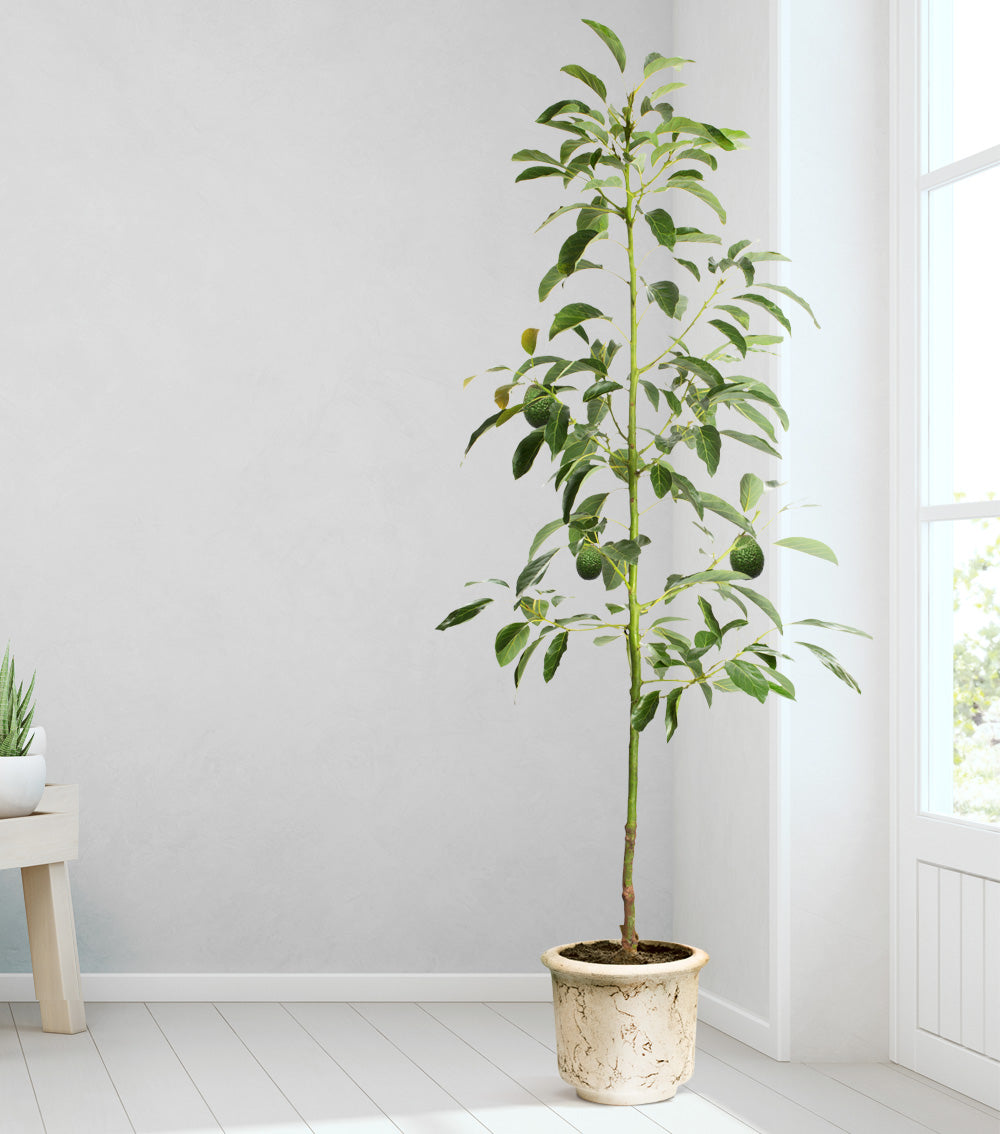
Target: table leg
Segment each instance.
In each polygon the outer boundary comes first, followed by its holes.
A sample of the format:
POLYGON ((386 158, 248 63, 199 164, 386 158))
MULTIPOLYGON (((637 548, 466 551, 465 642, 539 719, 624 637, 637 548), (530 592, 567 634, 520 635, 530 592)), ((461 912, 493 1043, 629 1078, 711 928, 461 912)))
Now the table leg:
POLYGON ((67 867, 65 861, 22 868, 22 878, 35 992, 40 1005, 43 1031, 71 1034, 86 1030, 75 928, 67 867))

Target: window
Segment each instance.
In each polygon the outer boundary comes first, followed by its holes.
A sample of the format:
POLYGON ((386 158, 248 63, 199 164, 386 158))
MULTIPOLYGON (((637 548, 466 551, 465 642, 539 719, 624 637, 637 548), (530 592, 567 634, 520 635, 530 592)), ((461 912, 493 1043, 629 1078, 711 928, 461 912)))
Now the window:
POLYGON ((919 185, 922 247, 921 344, 924 395, 922 401, 923 440, 921 520, 924 552, 925 738, 921 788, 922 811, 1000 827, 1000 348, 994 332, 1000 321, 1000 290, 994 250, 1000 247, 1000 101, 996 94, 995 44, 1000 40, 1000 4, 993 0, 925 0, 923 161, 919 185))

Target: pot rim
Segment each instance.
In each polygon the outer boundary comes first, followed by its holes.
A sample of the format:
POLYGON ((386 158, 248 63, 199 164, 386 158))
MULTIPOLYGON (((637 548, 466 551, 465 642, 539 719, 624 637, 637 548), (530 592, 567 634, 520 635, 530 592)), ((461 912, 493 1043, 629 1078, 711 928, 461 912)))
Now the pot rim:
POLYGON ((567 943, 550 949, 541 955, 541 961, 554 974, 594 978, 605 978, 613 984, 624 978, 649 977, 700 970, 709 961, 709 955, 699 948, 679 942, 656 942, 660 944, 675 944, 691 950, 691 956, 670 962, 631 965, 603 964, 574 960, 560 955, 561 950, 580 944, 591 944, 608 938, 600 938, 567 943))

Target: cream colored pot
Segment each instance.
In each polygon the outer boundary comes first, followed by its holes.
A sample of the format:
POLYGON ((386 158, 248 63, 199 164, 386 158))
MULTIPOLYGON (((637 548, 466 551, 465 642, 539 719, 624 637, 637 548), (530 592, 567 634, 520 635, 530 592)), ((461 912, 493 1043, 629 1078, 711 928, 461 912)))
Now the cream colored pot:
POLYGON ((572 946, 559 946, 548 951, 540 958, 552 974, 559 1075, 585 1100, 610 1105, 638 1105, 670 1099, 693 1074, 699 971, 710 959, 704 951, 686 945, 691 955, 681 960, 643 965, 595 964, 564 958, 560 952, 572 946))

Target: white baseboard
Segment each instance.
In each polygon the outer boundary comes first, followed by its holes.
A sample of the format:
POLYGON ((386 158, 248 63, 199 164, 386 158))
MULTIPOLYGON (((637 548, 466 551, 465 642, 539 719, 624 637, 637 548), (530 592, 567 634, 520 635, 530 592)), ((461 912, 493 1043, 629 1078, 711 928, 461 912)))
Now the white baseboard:
MULTIPOLYGON (((85 1002, 227 1002, 382 1002, 405 1001, 471 1002, 492 1001, 548 1001, 551 997, 551 979, 548 973, 410 973, 280 974, 181 973, 173 974, 123 973, 83 973, 81 979, 85 1002)), ((36 1000, 31 973, 0 974, 0 1002, 36 1000)))
POLYGON ((776 1038, 770 1022, 713 993, 700 988, 698 996, 698 1017, 700 1021, 775 1059, 776 1038))

